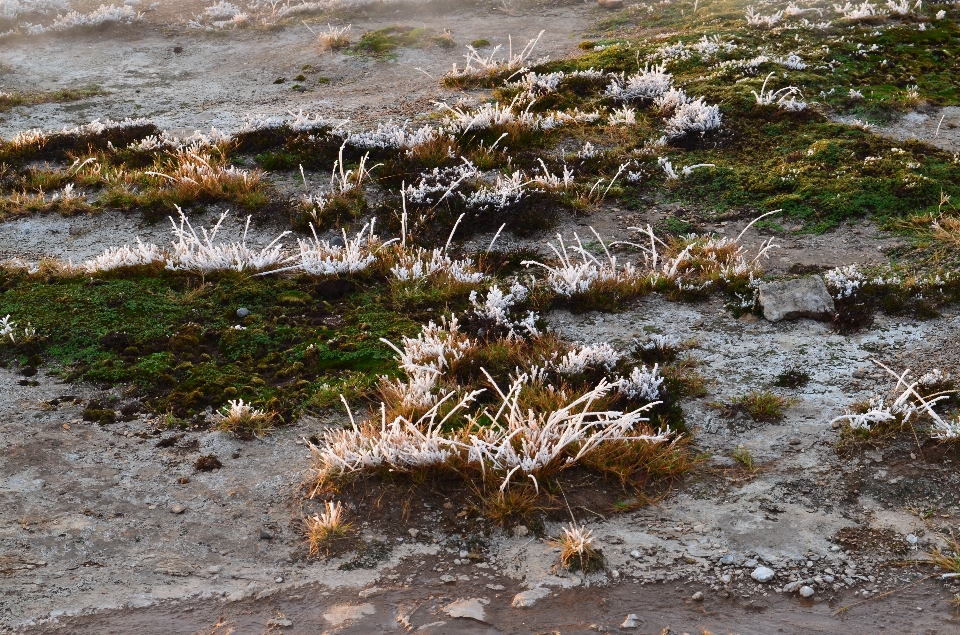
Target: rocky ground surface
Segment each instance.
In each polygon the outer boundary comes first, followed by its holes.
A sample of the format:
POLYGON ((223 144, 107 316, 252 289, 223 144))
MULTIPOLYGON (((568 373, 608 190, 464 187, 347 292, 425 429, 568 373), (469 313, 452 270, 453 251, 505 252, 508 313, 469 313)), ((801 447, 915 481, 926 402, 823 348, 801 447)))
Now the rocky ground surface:
MULTIPOLYGON (((586 577, 555 572, 556 554, 525 527, 444 531, 461 513, 459 505, 426 503, 400 527, 374 520, 362 523, 359 547, 325 562, 307 558, 302 540, 303 484, 309 477, 310 457, 301 440, 330 422, 307 419, 256 442, 242 442, 222 433, 203 431, 168 432, 120 391, 101 391, 40 374, 26 381, 12 369, 1 370, 0 432, 5 446, 2 473, 4 625, 31 631, 107 632, 139 620, 147 630, 154 619, 188 633, 214 624, 221 612, 244 633, 251 606, 261 623, 282 614, 283 632, 377 632, 429 625, 427 632, 527 632, 524 622, 574 633, 596 627, 619 627, 631 612, 649 633, 669 626, 748 633, 813 620, 821 630, 784 630, 788 632, 849 632, 850 624, 886 624, 894 632, 942 632, 951 622, 953 585, 932 579, 926 553, 958 523, 957 478, 951 457, 907 444, 842 455, 836 451, 837 432, 829 422, 852 400, 890 383, 868 360, 873 355, 895 364, 911 357, 928 358, 936 342, 960 336, 960 317, 946 317, 914 324, 882 319, 871 330, 850 338, 830 333, 826 324, 810 320, 772 324, 754 318, 735 320, 717 304, 686 305, 651 297, 618 315, 554 313, 550 323, 570 338, 618 343, 670 323, 672 332, 690 341, 691 351, 712 383, 709 400, 723 402, 750 386, 769 384, 783 368, 801 365, 812 376, 805 388, 781 391, 797 400, 781 424, 757 424, 744 417, 727 418, 701 401, 685 404, 700 450, 712 453, 706 468, 661 504, 618 515, 599 508, 582 518, 595 531, 607 561, 607 571, 586 577), (82 421, 81 412, 93 400, 127 413, 129 421, 105 425, 82 421), (729 453, 741 445, 751 450, 759 469, 754 475, 736 469, 729 453), (450 603, 475 598, 477 616, 450 617, 450 603), (197 459, 213 455, 222 463, 218 469, 198 472, 197 459), (853 605, 842 621, 830 612, 853 605), (911 630, 928 620, 930 630, 911 630), (568 610, 573 602, 590 610, 568 610)), ((960 364, 956 351, 944 366, 960 364)))
MULTIPOLYGON (((495 530, 480 519, 467 523, 460 501, 423 496, 399 523, 357 508, 358 542, 335 558, 308 558, 301 534, 312 461, 302 439, 340 421, 306 418, 252 443, 204 430, 169 431, 123 390, 67 383, 44 372, 26 379, 15 366, 0 371, 0 631, 31 633, 387 633, 572 633, 608 631, 651 633, 960 633, 953 598, 960 588, 929 564, 927 554, 960 526, 958 453, 920 439, 843 450, 833 420, 853 401, 893 387, 890 379, 871 359, 921 372, 936 367, 960 375, 960 323, 960 308, 926 321, 879 316, 871 328, 853 336, 838 335, 825 323, 807 319, 773 324, 751 316, 735 319, 719 302, 674 303, 654 294, 619 314, 553 312, 546 319, 569 339, 626 346, 636 337, 669 332, 682 339, 708 381, 708 397, 683 404, 698 450, 709 455, 694 476, 659 503, 624 513, 578 505, 576 517, 594 530, 608 566, 587 577, 555 571, 556 553, 524 525, 495 530), (717 406, 745 392, 766 387, 794 401, 780 423, 758 423, 717 406), (81 412, 93 402, 118 410, 122 420, 105 426, 83 420, 81 412), (810 374, 809 384, 793 389, 772 387, 777 375, 796 366, 810 374), (730 457, 740 446, 750 451, 758 469, 747 471, 730 457), (220 467, 197 469, 202 457, 216 457, 220 467)), ((137 30, 4 42, 3 90, 50 89, 73 83, 99 83, 110 94, 71 104, 49 104, 0 114, 0 135, 31 127, 58 128, 100 117, 148 116, 171 129, 238 128, 249 112, 267 115, 321 107, 332 115, 377 118, 421 113, 432 99, 456 100, 458 93, 439 89, 435 78, 460 56, 461 49, 402 50, 394 63, 320 55, 305 28, 218 34, 163 31, 149 25, 137 30), (308 64, 332 83, 301 94, 273 81, 308 64)), ((137 236, 163 243, 169 227, 121 215, 22 218, 0 225, 0 258, 53 256, 80 260, 137 236)), ((429 27, 452 29, 458 45, 482 36, 496 43, 527 40, 546 28, 540 54, 569 54, 595 15, 589 6, 414 16, 429 27)), ((864 221, 817 236, 781 232, 768 268, 775 273, 881 262, 901 241, 864 221)), ((651 201, 643 212, 614 209, 562 225, 556 231, 622 236, 626 228, 675 218, 697 223, 693 209, 651 201)), ((950 109, 916 116, 881 133, 914 136, 956 150, 950 109)), ((732 218, 693 229, 737 236, 748 219, 732 218)), ((354 24, 357 33, 395 23, 380 16, 354 24)), ((771 234, 749 232, 744 242, 753 251, 771 234)), ((543 249, 547 235, 521 245, 543 249)), ((560 525, 547 524, 545 534, 556 535, 560 525)))

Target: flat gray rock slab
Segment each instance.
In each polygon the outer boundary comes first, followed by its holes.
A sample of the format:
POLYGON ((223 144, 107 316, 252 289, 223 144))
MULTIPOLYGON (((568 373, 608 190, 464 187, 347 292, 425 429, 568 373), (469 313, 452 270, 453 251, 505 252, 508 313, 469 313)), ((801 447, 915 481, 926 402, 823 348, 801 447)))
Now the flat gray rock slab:
POLYGON ((833 299, 820 275, 804 278, 761 284, 759 291, 759 300, 765 319, 775 322, 805 317, 819 319, 831 317, 835 311, 833 299))
POLYGON ((454 602, 445 607, 444 611, 451 617, 456 618, 470 618, 482 622, 486 621, 484 606, 490 602, 488 600, 479 598, 471 598, 467 599, 461 599, 454 602))

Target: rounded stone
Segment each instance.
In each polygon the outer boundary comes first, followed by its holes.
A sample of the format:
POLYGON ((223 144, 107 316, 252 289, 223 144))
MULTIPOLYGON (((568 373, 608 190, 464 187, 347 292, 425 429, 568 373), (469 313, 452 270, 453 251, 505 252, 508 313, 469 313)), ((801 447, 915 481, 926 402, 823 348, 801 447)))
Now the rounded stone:
POLYGON ((799 594, 804 598, 808 598, 814 595, 815 592, 813 588, 809 586, 802 586, 799 590, 799 594))
POLYGON ((751 574, 751 578, 762 583, 768 582, 774 578, 775 574, 774 570, 764 566, 758 566, 751 574))
POLYGON ((240 307, 236 312, 237 317, 242 318, 240 319, 247 317, 250 313, 250 312, 247 308, 243 307, 240 307))

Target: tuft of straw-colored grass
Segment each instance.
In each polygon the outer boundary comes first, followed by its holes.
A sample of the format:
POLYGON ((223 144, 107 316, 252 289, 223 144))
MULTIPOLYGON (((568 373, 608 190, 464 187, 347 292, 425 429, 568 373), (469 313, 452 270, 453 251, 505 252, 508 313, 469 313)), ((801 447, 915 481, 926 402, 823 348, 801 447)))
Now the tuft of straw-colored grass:
POLYGON ((305 533, 309 550, 309 556, 314 557, 319 556, 326 543, 332 539, 345 537, 352 528, 352 523, 346 522, 344 516, 344 509, 340 501, 324 501, 325 511, 305 519, 305 533))
POLYGON ((238 438, 246 440, 264 436, 274 424, 275 416, 271 413, 255 408, 240 399, 229 401, 229 407, 218 418, 215 425, 216 429, 234 434, 238 438))
POLYGON ((547 544, 560 549, 559 561, 557 567, 585 573, 589 573, 602 570, 604 563, 604 558, 601 551, 594 546, 592 531, 583 526, 572 524, 562 529, 562 535, 556 538, 546 539, 547 544))

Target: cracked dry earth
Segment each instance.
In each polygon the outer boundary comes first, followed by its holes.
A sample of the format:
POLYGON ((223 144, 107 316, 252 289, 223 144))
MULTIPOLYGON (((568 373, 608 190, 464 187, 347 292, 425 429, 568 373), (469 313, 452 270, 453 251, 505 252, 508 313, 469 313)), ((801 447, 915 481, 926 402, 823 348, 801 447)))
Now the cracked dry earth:
MULTIPOLYGON (((426 493, 407 501, 382 500, 376 513, 355 509, 359 539, 339 555, 323 560, 307 558, 301 530, 311 458, 301 440, 338 421, 306 418, 252 443, 203 430, 168 431, 122 391, 68 383, 42 372, 26 381, 12 368, 0 369, 0 631, 28 633, 288 633, 567 634, 603 631, 649 633, 960 633, 960 618, 952 601, 960 586, 939 577, 925 555, 960 525, 960 454, 928 442, 905 441, 838 452, 838 431, 829 423, 853 401, 892 387, 871 357, 899 369, 960 371, 960 308, 923 322, 881 316, 859 335, 843 336, 812 320, 772 324, 749 317, 735 320, 718 302, 674 303, 654 294, 618 314, 553 312, 545 318, 569 339, 627 346, 637 335, 671 332, 689 342, 689 351, 710 383, 707 397, 683 403, 699 451, 710 454, 703 467, 659 503, 618 515, 580 501, 576 514, 594 531, 607 562, 606 570, 589 576, 556 573, 556 554, 526 526, 497 531, 461 510, 461 502, 426 493), (794 400, 782 422, 758 424, 710 405, 762 387, 794 400), (104 426, 82 421, 81 412, 91 399, 129 407, 127 421, 104 426), (797 365, 809 373, 811 382, 798 389, 770 388, 778 374, 797 365), (740 445, 752 452, 759 469, 750 474, 730 457, 740 445), (195 460, 211 453, 223 463, 218 469, 198 473, 195 460), (770 567, 775 577, 762 584, 749 576, 758 566, 770 567)), ((401 51, 397 64, 318 56, 305 32, 169 35, 150 24, 131 34, 93 34, 4 44, 4 89, 55 88, 70 82, 101 82, 111 93, 74 104, 51 104, 2 115, 0 133, 80 124, 98 116, 149 116, 167 128, 239 127, 245 112, 272 114, 320 106, 346 116, 401 116, 434 98, 456 99, 413 66, 437 74, 459 59, 460 50, 401 51), (271 81, 310 62, 333 79, 328 93, 295 93, 271 81), (215 83, 202 70, 213 59, 226 60, 215 83), (336 79, 367 73, 362 84, 336 79), (66 64, 80 54, 84 64, 66 64)), ((134 228, 135 218, 106 214, 95 217, 19 219, 0 225, 0 256, 86 258, 111 244, 168 232, 165 226, 134 228)), ((458 43, 481 37, 522 40, 551 29, 544 53, 569 54, 594 15, 575 5, 512 15, 497 11, 416 17, 436 29, 452 26, 458 43)), ((790 235, 769 264, 772 271, 881 261, 897 240, 865 222, 820 236, 790 235)), ((610 209, 585 221, 606 236, 669 216, 696 219, 690 210, 651 201, 642 213, 610 209)), ((696 229, 736 235, 747 221, 734 218, 696 229)), ((354 23, 359 32, 394 23, 381 17, 354 23)), ((559 229, 567 236, 588 230, 570 222, 559 229)), ((953 128, 944 127, 936 143, 953 138, 953 128)), ((546 235, 522 246, 541 248, 546 235)), ((560 526, 547 523, 545 534, 556 535, 560 526)))

